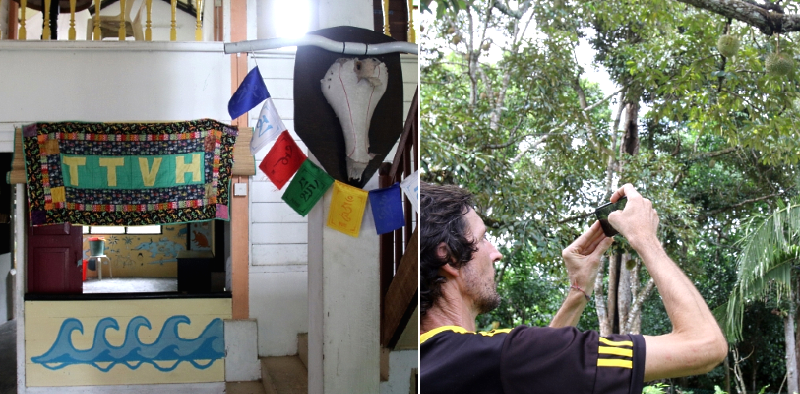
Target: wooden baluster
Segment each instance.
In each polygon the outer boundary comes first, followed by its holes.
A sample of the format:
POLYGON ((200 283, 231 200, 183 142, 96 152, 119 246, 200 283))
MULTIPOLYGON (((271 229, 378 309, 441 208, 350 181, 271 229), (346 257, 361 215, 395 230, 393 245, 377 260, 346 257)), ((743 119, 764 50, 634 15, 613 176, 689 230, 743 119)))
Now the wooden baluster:
MULTIPOLYGON (((122 0, 119 1, 120 7, 120 19, 119 36, 119 40, 122 41, 126 40, 127 32, 126 33, 125 18, 125 6, 126 0, 122 0)), ((128 1, 134 1, 132 0, 127 0, 128 1)))
POLYGON ((93 40, 101 40, 100 17, 100 8, 101 0, 94 0, 95 4, 95 11, 93 19, 93 40))
POLYGON ((146 0, 146 6, 147 12, 145 38, 146 41, 152 41, 152 32, 151 28, 152 22, 151 18, 152 0, 146 0))
POLYGON ((27 0, 21 0, 20 6, 21 14, 20 29, 19 27, 18 38, 20 40, 27 40, 26 21, 26 16, 27 0))
POLYGON ((177 39, 176 20, 176 14, 177 0, 171 0, 171 21, 170 40, 172 41, 176 41, 177 39))
POLYGON ((70 27, 68 35, 69 40, 76 40, 75 19, 75 11, 77 0, 70 0, 70 27))
POLYGON ((196 7, 197 5, 196 13, 197 17, 195 37, 196 41, 202 41, 203 39, 202 26, 202 17, 201 19, 202 13, 202 4, 203 6, 202 0, 196 0, 196 7))
POLYGON ((49 40, 51 35, 49 15, 51 0, 45 0, 44 2, 45 4, 43 10, 43 27, 42 40, 49 40))
POLYGON ((413 25, 413 0, 408 0, 408 14, 409 18, 408 29, 408 42, 415 43, 416 43, 416 37, 415 31, 413 25))
POLYGON ((390 28, 389 23, 389 0, 383 0, 384 16, 384 34, 388 36, 391 36, 390 28))

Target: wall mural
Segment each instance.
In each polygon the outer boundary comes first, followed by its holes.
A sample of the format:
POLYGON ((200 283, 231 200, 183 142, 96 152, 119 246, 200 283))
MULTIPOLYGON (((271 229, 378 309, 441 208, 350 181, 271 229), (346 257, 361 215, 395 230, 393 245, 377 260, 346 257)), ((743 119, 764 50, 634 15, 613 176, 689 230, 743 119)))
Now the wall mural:
POLYGON ((191 244, 190 248, 197 251, 204 250, 212 250, 211 244, 212 236, 212 226, 213 222, 201 222, 197 223, 191 223, 189 227, 191 232, 190 239, 191 244))
POLYGON ((56 370, 75 364, 88 364, 106 373, 119 364, 135 370, 145 363, 152 364, 158 371, 167 372, 174 370, 181 362, 189 362, 197 369, 205 369, 211 366, 215 361, 224 357, 223 321, 218 318, 211 321, 197 339, 181 338, 178 333, 178 324, 191 324, 191 320, 185 315, 175 315, 166 320, 157 339, 151 344, 142 342, 139 336, 139 327, 152 328, 149 320, 142 316, 137 316, 130 320, 126 329, 123 346, 112 346, 106 337, 106 329, 120 330, 116 319, 109 317, 101 319, 96 326, 91 348, 83 350, 77 348, 73 345, 71 337, 73 331, 78 331, 83 335, 83 325, 79 319, 67 318, 62 323, 56 339, 48 351, 41 355, 32 357, 30 361, 40 364, 51 370, 56 370))
MULTIPOLYGON (((91 234, 91 236, 101 236, 105 238, 105 253, 109 258, 113 271, 114 277, 177 277, 177 253, 186 249, 188 229, 188 224, 162 225, 162 234, 147 235, 129 234, 91 234)), ((84 260, 89 258, 88 234, 84 234, 84 260)), ((103 277, 107 275, 107 267, 104 267, 103 277)), ((92 277, 97 275, 90 271, 92 277)), ((192 224, 193 229, 197 224, 192 224)))
POLYGON ((57 301, 25 301, 25 378, 27 387, 121 385, 138 384, 221 382, 225 380, 225 354, 224 321, 231 318, 231 298, 168 298, 160 299, 57 301))

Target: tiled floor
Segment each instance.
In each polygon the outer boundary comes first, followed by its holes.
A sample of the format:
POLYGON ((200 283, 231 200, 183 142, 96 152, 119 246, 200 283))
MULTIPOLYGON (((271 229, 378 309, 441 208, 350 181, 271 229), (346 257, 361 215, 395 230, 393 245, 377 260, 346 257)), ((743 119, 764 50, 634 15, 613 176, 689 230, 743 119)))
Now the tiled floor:
POLYGON ((130 293, 153 292, 173 292, 177 291, 177 278, 105 278, 101 280, 97 279, 89 279, 83 283, 83 293, 130 293))

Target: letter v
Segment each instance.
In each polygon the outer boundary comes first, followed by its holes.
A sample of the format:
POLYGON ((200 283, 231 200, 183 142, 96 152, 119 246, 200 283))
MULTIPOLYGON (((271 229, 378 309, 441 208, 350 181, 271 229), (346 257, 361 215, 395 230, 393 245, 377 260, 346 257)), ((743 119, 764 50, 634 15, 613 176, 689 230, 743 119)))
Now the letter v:
POLYGON ((148 162, 147 158, 141 157, 139 159, 140 170, 141 170, 143 182, 145 186, 150 187, 154 186, 155 181, 162 158, 154 158, 154 160, 152 168, 148 168, 148 162))

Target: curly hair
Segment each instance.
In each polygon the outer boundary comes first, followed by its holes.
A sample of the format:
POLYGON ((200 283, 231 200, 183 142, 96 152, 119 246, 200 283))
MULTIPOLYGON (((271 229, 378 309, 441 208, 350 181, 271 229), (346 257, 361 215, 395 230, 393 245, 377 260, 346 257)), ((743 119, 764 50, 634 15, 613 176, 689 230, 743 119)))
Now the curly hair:
POLYGON ((472 259, 473 253, 478 249, 475 241, 469 238, 467 223, 464 217, 473 207, 472 196, 468 191, 452 185, 438 185, 421 182, 420 187, 420 203, 421 209, 420 222, 421 226, 420 247, 420 302, 421 316, 425 316, 427 312, 441 296, 441 285, 446 279, 439 275, 439 269, 446 264, 450 264, 456 268, 460 268, 472 259), (447 251, 446 256, 440 257, 436 249, 443 243, 447 251))

